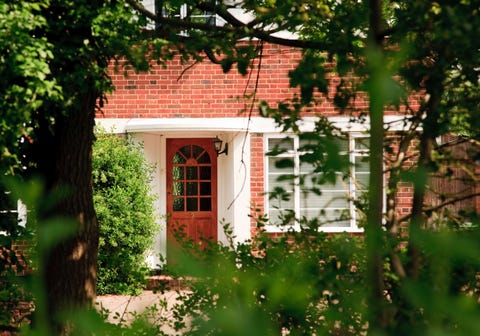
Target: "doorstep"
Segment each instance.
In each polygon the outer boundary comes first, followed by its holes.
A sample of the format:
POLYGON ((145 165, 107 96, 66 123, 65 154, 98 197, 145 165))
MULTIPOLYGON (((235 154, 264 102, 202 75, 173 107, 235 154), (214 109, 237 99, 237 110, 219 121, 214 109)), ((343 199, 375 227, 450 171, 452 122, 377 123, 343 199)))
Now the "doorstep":
POLYGON ((180 277, 176 278, 170 275, 153 275, 147 277, 147 283, 146 290, 171 290, 175 291, 182 290, 188 290, 190 286, 189 285, 194 279, 190 277, 180 277))

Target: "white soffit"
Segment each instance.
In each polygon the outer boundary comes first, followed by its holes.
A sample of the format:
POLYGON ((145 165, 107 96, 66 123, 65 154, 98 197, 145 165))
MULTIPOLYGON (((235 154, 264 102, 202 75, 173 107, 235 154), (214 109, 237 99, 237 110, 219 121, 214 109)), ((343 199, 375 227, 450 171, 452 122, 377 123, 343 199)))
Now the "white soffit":
MULTIPOLYGON (((127 132, 134 133, 157 132, 170 132, 174 131, 183 132, 208 131, 222 131, 226 132, 247 131, 254 133, 276 133, 281 132, 282 128, 278 127, 272 119, 259 117, 254 117, 250 119, 243 117, 235 117, 233 118, 134 118, 130 119, 114 118, 102 118, 96 119, 96 124, 104 128, 107 132, 114 133, 123 133, 127 132)), ((353 121, 349 118, 345 117, 331 117, 329 119, 335 126, 344 131, 361 132, 367 132, 369 129, 369 123, 368 119, 363 122, 353 121)), ((402 116, 385 116, 384 121, 389 131, 399 131, 408 129, 410 123, 402 116)), ((301 131, 313 131, 316 118, 304 118, 299 124, 301 131)))
POLYGON ((242 131, 247 129, 248 125, 248 119, 244 118, 174 118, 170 119, 162 118, 137 118, 133 119, 129 119, 124 126, 124 130, 127 132, 154 132, 177 131, 181 131, 185 132, 192 131, 242 131))

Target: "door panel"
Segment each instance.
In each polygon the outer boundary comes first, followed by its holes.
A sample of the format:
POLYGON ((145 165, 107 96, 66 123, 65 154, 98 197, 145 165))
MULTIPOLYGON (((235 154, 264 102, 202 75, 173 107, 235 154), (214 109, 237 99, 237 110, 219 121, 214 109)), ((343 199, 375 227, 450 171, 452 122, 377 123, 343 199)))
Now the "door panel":
POLYGON ((167 255, 170 247, 175 246, 176 242, 173 234, 175 230, 182 230, 187 237, 200 244, 203 239, 217 240, 217 157, 213 145, 213 138, 198 138, 196 139, 167 139, 167 212, 168 216, 167 225, 167 255))

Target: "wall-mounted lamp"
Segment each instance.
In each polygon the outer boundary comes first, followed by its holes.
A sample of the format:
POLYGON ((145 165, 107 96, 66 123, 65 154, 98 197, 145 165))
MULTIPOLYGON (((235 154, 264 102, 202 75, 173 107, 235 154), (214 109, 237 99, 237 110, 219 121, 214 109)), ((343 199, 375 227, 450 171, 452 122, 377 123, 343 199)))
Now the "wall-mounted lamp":
POLYGON ((218 138, 218 135, 213 142, 215 151, 217 152, 217 156, 221 155, 222 154, 228 155, 228 143, 225 143, 224 149, 222 151, 222 146, 223 142, 222 140, 218 138))

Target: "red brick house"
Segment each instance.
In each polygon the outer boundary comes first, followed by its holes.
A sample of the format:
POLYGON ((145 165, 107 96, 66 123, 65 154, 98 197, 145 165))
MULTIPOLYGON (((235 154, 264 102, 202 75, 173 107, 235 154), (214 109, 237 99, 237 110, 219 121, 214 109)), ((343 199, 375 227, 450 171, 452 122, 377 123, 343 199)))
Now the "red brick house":
MULTIPOLYGON (((367 125, 351 123, 347 117, 342 117, 328 101, 318 106, 312 114, 306 116, 303 127, 307 130, 312 127, 316 113, 324 115, 349 134, 349 139, 344 143, 345 149, 356 168, 350 181, 340 181, 323 192, 322 196, 303 197, 299 187, 290 187, 291 200, 283 204, 269 201, 266 192, 282 184, 276 180, 280 174, 308 172, 298 162, 298 139, 294 135, 287 144, 289 151, 282 155, 292 157, 296 166, 289 171, 275 168, 275 158, 264 155, 285 136, 272 120, 259 116, 257 105, 251 106, 252 100, 243 97, 255 91, 257 68, 252 70, 252 76, 242 76, 234 71, 224 74, 220 66, 208 62, 198 63, 191 67, 174 58, 165 68, 155 66, 149 74, 129 72, 127 78, 122 73, 112 74, 115 92, 108 97, 108 102, 96 120, 108 130, 114 125, 114 132, 125 133, 144 144, 145 154, 150 161, 156 164, 156 168, 152 190, 158 196, 157 205, 163 229, 158 235, 154 251, 166 254, 168 242, 166 226, 174 222, 185 224, 189 235, 196 240, 200 233, 220 242, 225 240, 222 223, 230 223, 237 242, 251 239, 257 225, 248 215, 255 209, 268 214, 273 222, 282 208, 294 209, 299 216, 318 216, 321 210, 326 221, 336 218, 339 212, 349 213, 348 219, 328 222, 322 229, 328 232, 363 232, 358 225, 357 214, 347 195, 355 195, 359 183, 354 183, 353 178, 365 184, 368 180, 368 163, 362 163, 362 158, 368 155, 364 142, 367 125), (216 138, 222 140, 224 153, 217 155, 213 143, 216 138)), ((272 45, 265 45, 256 91, 256 101, 265 100, 273 103, 292 97, 293 89, 289 87, 288 73, 297 65, 299 54, 296 49, 272 45)), ((400 207, 410 207, 411 187, 401 192, 400 207)), ((267 225, 267 231, 280 232, 280 227, 267 225)), ((385 116, 388 122, 400 119, 398 115, 385 116)))
MULTIPOLYGON (((165 254, 172 243, 170 228, 176 224, 185 225, 186 233, 196 241, 202 236, 221 242, 226 240, 222 223, 229 223, 237 242, 253 238, 257 229, 255 215, 267 214, 271 224, 264 228, 273 235, 281 234, 282 228, 275 224, 283 210, 294 210, 296 218, 319 218, 322 223, 320 230, 333 233, 340 232, 360 233, 364 231, 359 224, 362 214, 355 208, 353 200, 358 199, 368 183, 369 175, 367 136, 368 122, 354 122, 335 108, 331 99, 320 99, 321 103, 304 113, 301 128, 306 131, 311 130, 319 115, 326 117, 348 135, 340 144, 343 155, 352 163, 348 177, 338 175, 335 183, 322 185, 322 195, 306 194, 300 185, 278 180, 280 175, 293 174, 298 178, 311 172, 312 168, 299 161, 301 141, 296 135, 283 133, 271 119, 261 117, 258 111, 258 102, 266 100, 271 104, 290 99, 297 90, 289 86, 289 72, 297 67, 301 52, 295 48, 264 44, 261 61, 256 60, 248 75, 242 77, 234 69, 225 75, 219 65, 208 62, 185 64, 177 57, 167 63, 166 67, 154 66, 149 73, 120 72, 111 74, 115 91, 108 98, 108 103, 97 116, 97 122, 113 132, 125 134, 144 144, 145 155, 156 167, 152 190, 158 197, 156 206, 163 225, 154 247, 155 253, 165 254), (282 186, 290 196, 288 201, 269 200, 267 192, 282 186), (287 151, 276 157, 264 155, 279 144, 287 151), (281 168, 274 163, 285 158, 293 159, 293 167, 281 168)), ((446 183, 444 179, 433 179, 427 204, 438 204, 443 195, 453 190, 461 194, 478 191, 478 186, 465 186, 459 177, 457 182, 446 183)), ((394 197, 394 211, 399 218, 410 213, 413 194, 413 186, 401 181, 394 197)), ((408 126, 405 122, 406 107, 397 112, 387 112, 384 121, 392 132, 404 130, 408 126)), ((457 210, 466 207, 480 209, 480 196, 461 203, 450 204, 457 210)), ((224 24, 221 18, 206 12, 194 17, 219 26, 224 24)), ((254 18, 240 8, 229 8, 231 14, 241 21, 250 21, 254 18)), ((368 107, 366 99, 355 99, 355 108, 366 111, 368 107)), ((414 112, 419 106, 418 97, 410 97, 409 108, 414 112)), ((178 14, 167 13, 183 19, 189 9, 184 4, 178 14)), ((330 93, 332 98, 339 80, 332 75, 330 93)), ((416 165, 415 154, 403 162, 404 166, 416 165)), ((156 8, 153 1, 146 0, 142 3, 153 12, 156 8)), ((296 38, 294 33, 278 32, 285 38, 296 38)), ((409 155, 416 151, 410 143, 409 155)), ((298 227, 298 223, 292 222, 293 227, 298 227)))

